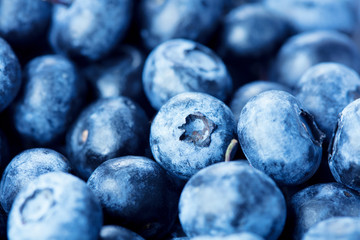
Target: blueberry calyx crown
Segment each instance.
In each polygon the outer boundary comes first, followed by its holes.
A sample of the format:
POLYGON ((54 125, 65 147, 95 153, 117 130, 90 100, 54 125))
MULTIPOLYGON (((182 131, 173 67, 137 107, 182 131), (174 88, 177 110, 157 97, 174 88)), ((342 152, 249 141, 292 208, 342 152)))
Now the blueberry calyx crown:
POLYGON ((35 222, 41 220, 49 209, 55 205, 55 201, 53 195, 53 190, 49 188, 44 188, 46 189, 41 189, 37 190, 29 197, 26 200, 21 207, 20 210, 22 218, 22 223, 25 224, 31 222, 35 222), (36 214, 34 214, 34 209, 37 209, 36 214))
POLYGON ((185 119, 185 124, 182 125, 177 128, 184 130, 183 134, 180 136, 179 140, 182 141, 188 142, 200 147, 207 147, 210 145, 211 141, 211 135, 215 130, 217 127, 217 125, 209 119, 203 114, 199 112, 195 112, 197 113, 189 114, 185 119))

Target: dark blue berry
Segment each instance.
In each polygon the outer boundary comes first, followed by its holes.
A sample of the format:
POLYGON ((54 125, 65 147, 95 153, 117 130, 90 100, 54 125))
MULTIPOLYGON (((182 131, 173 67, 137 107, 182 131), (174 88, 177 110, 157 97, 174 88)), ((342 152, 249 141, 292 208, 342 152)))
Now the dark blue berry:
POLYGON ((66 131, 79 110, 82 101, 82 97, 84 89, 84 84, 78 76, 75 66, 67 59, 58 55, 46 55, 34 59, 27 65, 24 76, 25 80, 21 93, 14 106, 13 113, 13 119, 15 127, 25 142, 39 146, 47 146, 59 141, 64 137, 66 131))
POLYGON ((88 185, 100 201, 105 213, 105 221, 118 224, 128 228, 136 232, 145 238, 159 239, 170 230, 175 220, 177 212, 178 193, 176 192, 172 181, 160 165, 153 161, 144 157, 128 156, 109 160, 100 165, 92 174, 88 180, 88 185))
POLYGON ((100 164, 106 160, 113 158, 130 154, 140 154, 145 152, 146 144, 148 137, 149 126, 148 119, 145 113, 136 103, 125 97, 102 98, 84 109, 67 136, 66 146, 69 159, 76 173, 82 178, 87 179, 91 174, 100 164))

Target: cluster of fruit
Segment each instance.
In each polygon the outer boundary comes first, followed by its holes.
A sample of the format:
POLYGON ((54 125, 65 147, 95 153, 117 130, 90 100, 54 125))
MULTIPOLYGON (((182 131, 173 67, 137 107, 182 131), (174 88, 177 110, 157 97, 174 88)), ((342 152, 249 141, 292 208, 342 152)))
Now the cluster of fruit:
POLYGON ((0 239, 133 240, 149 239, 164 240, 305 240, 360 239, 360 98, 360 15, 360 2, 355 0, 65 0, 0 0, 0 205, 0 239))

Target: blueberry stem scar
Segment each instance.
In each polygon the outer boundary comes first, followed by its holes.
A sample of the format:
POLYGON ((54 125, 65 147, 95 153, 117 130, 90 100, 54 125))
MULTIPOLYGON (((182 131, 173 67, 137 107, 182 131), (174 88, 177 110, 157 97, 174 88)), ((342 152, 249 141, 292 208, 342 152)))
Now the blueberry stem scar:
POLYGON ((227 148, 225 155, 225 162, 230 162, 234 156, 238 148, 238 141, 236 139, 232 139, 230 143, 227 148))
POLYGON ((210 145, 211 141, 211 134, 216 130, 217 126, 217 125, 213 123, 210 119, 206 118, 206 116, 199 112, 196 112, 196 113, 188 115, 185 120, 187 122, 177 128, 184 130, 184 133, 180 136, 179 140, 187 142, 192 143, 197 146, 202 147, 207 147, 210 145))

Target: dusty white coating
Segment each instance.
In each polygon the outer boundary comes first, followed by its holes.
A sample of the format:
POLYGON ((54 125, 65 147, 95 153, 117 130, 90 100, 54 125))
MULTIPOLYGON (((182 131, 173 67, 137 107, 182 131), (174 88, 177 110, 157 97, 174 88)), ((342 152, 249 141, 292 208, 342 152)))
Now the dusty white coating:
POLYGON ((301 115, 303 111, 300 104, 293 95, 283 91, 275 90, 271 90, 259 94, 247 102, 240 115, 238 126, 238 130, 239 142, 243 150, 246 157, 254 167, 268 174, 276 181, 282 184, 298 184, 305 181, 312 176, 320 164, 321 154, 321 140, 318 145, 313 134, 318 134, 313 131, 312 123, 305 123, 301 115), (307 124, 311 125, 309 129, 307 124))
POLYGON ((91 191, 87 188, 86 183, 76 177, 69 174, 58 172, 45 174, 36 179, 20 192, 16 198, 9 216, 8 227, 8 235, 10 239, 41 239, 92 239, 96 240, 102 224, 102 214, 100 204, 91 191))
POLYGON ((360 170, 360 107, 360 100, 358 99, 346 106, 339 116, 336 132, 335 133, 330 151, 329 160, 330 169, 336 180, 356 190, 360 189, 357 172, 360 170))
POLYGON ((184 92, 204 92, 214 96, 223 101, 229 96, 232 85, 232 81, 222 60, 211 50, 205 46, 190 40, 180 39, 175 39, 163 43, 153 50, 150 54, 145 63, 143 74, 143 82, 145 92, 150 102, 155 109, 159 109, 164 103, 177 94, 184 92))
POLYGON ((185 186, 180 197, 179 208, 179 215, 180 221, 186 234, 191 237, 196 236, 207 235, 222 236, 247 231, 255 233, 267 239, 276 239, 281 232, 285 219, 285 201, 280 191, 269 177, 240 160, 228 163, 218 163, 203 169, 193 176, 185 186))
POLYGON ((234 135, 235 131, 235 124, 233 115, 230 109, 221 101, 209 95, 201 93, 182 93, 169 100, 159 111, 152 123, 150 137, 151 150, 155 159, 167 170, 179 177, 186 179, 202 168, 216 162, 224 161, 224 155, 227 147, 234 135), (185 130, 179 127, 184 125, 188 116, 195 113, 200 113, 213 123, 216 127, 210 135, 210 144, 206 147, 197 146, 191 142, 181 141, 180 138, 183 134, 185 130))
POLYGON ((346 217, 335 217, 320 222, 312 227, 310 229, 304 236, 303 240, 358 240, 360 237, 360 218, 346 217))

